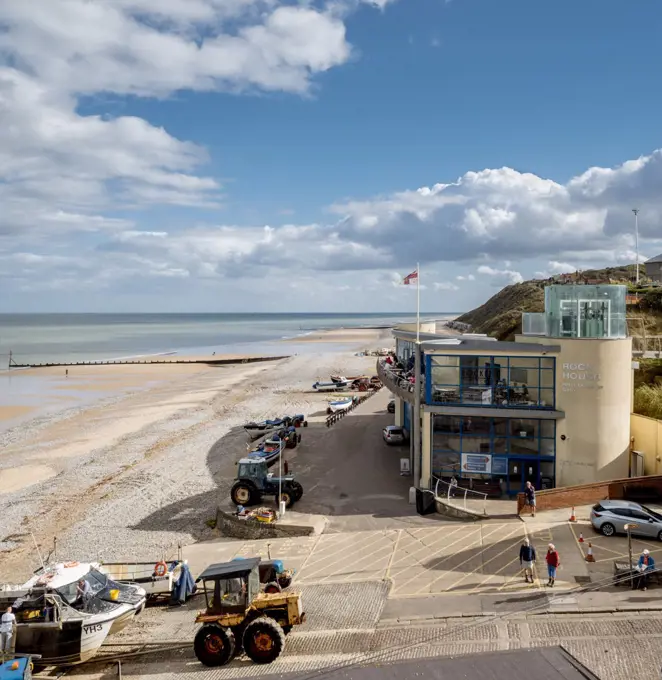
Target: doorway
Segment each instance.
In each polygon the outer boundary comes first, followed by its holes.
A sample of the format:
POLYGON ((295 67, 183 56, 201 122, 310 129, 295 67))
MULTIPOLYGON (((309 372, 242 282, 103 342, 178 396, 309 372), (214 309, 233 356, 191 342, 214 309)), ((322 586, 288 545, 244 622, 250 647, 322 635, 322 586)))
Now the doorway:
POLYGON ((540 461, 536 459, 521 459, 509 458, 508 465, 508 494, 515 494, 523 491, 528 480, 536 489, 540 489, 540 461))

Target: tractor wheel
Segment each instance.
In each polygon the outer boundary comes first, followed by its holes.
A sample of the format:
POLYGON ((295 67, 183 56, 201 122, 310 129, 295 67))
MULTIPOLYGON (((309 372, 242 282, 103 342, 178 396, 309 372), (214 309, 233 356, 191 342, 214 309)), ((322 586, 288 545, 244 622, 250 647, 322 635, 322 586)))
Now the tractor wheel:
POLYGON ((303 427, 308 427, 308 423, 307 420, 304 420, 303 425, 303 427))
POLYGON ((255 663, 264 664, 273 662, 279 657, 283 650, 285 645, 285 635, 280 625, 272 619, 265 617, 260 617, 251 622, 246 628, 244 635, 243 644, 246 655, 255 663))
POLYGON ((231 490, 231 500, 237 505, 249 506, 259 502, 259 495, 254 485, 249 482, 238 481, 233 486, 231 490))
POLYGON ((302 438, 300 434, 298 435, 297 436, 297 442, 300 443, 302 438))
POLYGON ((278 494, 276 499, 278 504, 280 507, 280 502, 283 501, 285 502, 285 508, 291 508, 295 501, 293 497, 291 492, 287 491, 283 491, 279 498, 278 494))
POLYGON ((210 667, 226 665, 233 657, 235 650, 235 639, 231 630, 216 624, 205 624, 198 632, 195 637, 194 644, 195 655, 201 663, 210 667))
POLYGON ((290 490, 293 498, 293 502, 298 502, 302 498, 303 494, 303 488, 301 484, 295 480, 290 483, 290 490))
POLYGON ((276 582, 271 582, 265 585, 264 592, 267 593, 280 593, 282 590, 281 586, 276 582))

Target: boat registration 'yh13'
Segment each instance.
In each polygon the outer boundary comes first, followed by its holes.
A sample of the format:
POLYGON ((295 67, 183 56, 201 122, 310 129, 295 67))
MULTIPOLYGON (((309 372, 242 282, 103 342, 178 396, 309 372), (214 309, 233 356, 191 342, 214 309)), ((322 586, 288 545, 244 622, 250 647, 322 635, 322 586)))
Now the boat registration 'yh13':
POLYGON ((5 585, 0 588, 0 608, 13 607, 17 624, 15 651, 19 653, 41 655, 38 665, 70 665, 83 662, 94 656, 109 635, 121 631, 145 607, 146 591, 139 586, 113 581, 100 571, 100 564, 69 562, 52 565, 40 570, 23 585, 5 585))

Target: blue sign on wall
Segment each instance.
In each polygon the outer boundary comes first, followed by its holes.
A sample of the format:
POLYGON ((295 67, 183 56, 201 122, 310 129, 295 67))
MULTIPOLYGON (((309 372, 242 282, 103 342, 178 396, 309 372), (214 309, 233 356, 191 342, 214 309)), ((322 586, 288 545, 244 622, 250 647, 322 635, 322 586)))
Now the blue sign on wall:
POLYGON ((507 458, 503 457, 501 458, 497 457, 493 457, 492 462, 492 474, 497 475, 507 475, 507 471, 508 467, 507 462, 507 458))

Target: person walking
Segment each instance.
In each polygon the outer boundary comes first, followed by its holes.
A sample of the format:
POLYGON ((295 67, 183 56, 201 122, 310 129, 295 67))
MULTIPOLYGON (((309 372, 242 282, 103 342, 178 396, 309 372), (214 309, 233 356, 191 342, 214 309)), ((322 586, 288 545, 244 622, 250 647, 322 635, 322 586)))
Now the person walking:
POLYGON ((550 543, 548 546, 548 550, 546 556, 546 560, 548 571, 549 580, 546 586, 553 587, 555 582, 556 572, 560 565, 560 559, 559 554, 556 550, 554 544, 550 543))
POLYGON ((534 547, 530 545, 529 539, 525 538, 520 549, 520 567, 524 569, 525 582, 529 583, 533 583, 533 567, 536 560, 536 552, 534 547))
POLYGON ((525 498, 526 504, 529 508, 531 512, 531 516, 535 518, 536 504, 536 495, 535 488, 530 481, 527 481, 524 493, 525 493, 525 498))
POLYGON ((12 644, 16 623, 16 619, 11 606, 9 606, 3 614, 0 620, 0 651, 3 657, 3 658, 11 653, 12 644))
POLYGON ((636 568, 638 573, 635 583, 635 588, 645 591, 647 590, 647 585, 649 574, 655 571, 655 562, 648 549, 644 549, 640 557, 636 568))

